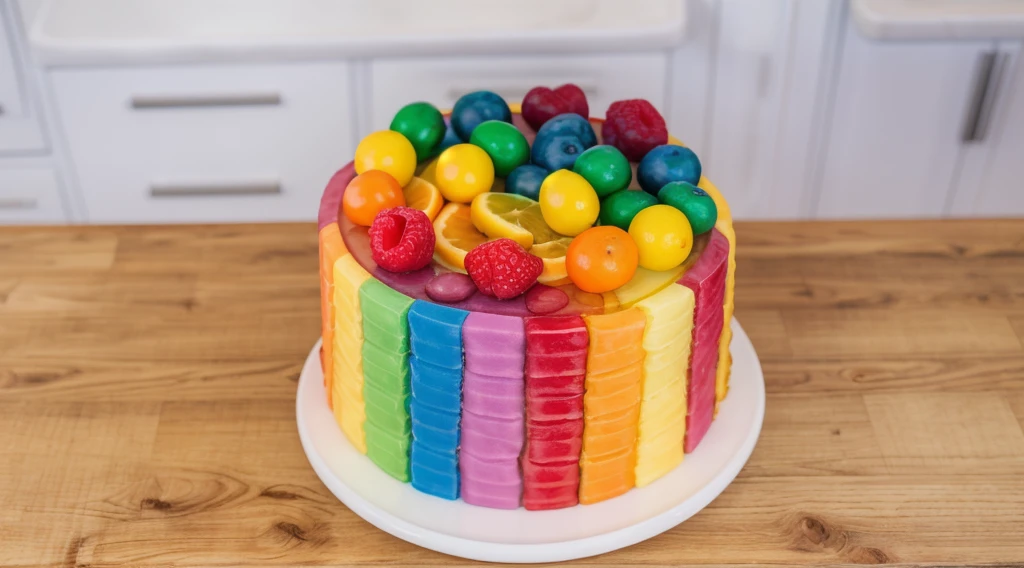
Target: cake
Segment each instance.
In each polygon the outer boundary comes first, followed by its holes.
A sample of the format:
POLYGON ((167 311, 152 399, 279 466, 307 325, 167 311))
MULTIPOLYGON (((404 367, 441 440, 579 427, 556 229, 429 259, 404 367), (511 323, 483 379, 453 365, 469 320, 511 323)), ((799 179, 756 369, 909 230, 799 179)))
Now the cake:
POLYGON ((538 86, 517 106, 485 90, 464 96, 447 115, 426 103, 412 103, 397 114, 390 130, 373 133, 361 142, 354 158, 330 179, 318 209, 324 381, 328 404, 346 441, 389 476, 437 497, 490 508, 540 510, 593 504, 648 485, 678 466, 703 440, 728 389, 736 242, 728 205, 702 172, 695 154, 667 134, 662 117, 644 100, 614 102, 603 119, 591 118, 581 90, 568 84, 553 90, 538 86))

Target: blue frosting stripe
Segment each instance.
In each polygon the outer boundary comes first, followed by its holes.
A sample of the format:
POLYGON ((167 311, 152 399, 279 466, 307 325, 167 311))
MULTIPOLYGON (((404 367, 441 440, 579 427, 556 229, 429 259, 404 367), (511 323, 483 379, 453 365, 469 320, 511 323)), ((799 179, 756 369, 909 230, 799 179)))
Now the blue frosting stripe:
POLYGON ((412 439, 410 458, 411 484, 419 491, 451 500, 459 498, 458 448, 460 437, 461 401, 463 362, 462 326, 469 312, 418 300, 413 303, 408 312, 410 355, 409 359, 411 392, 410 412, 412 439))

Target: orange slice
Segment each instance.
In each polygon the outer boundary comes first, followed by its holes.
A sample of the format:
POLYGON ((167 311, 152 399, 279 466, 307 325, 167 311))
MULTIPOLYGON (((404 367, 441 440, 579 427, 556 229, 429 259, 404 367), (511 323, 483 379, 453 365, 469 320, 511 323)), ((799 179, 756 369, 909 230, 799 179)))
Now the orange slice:
POLYGON ((436 238, 434 259, 450 269, 465 273, 465 257, 468 252, 478 245, 488 241, 487 237, 474 226, 471 217, 470 205, 456 203, 449 203, 442 208, 433 222, 436 238))
POLYGON ((543 271, 538 279, 540 283, 556 286, 569 283, 566 266, 566 251, 573 237, 560 236, 547 242, 533 245, 529 250, 530 253, 541 258, 544 265, 543 271))
POLYGON ((431 220, 435 219, 444 204, 444 200, 438 188, 432 183, 420 177, 413 177, 409 183, 402 189, 407 206, 413 208, 423 211, 431 220))

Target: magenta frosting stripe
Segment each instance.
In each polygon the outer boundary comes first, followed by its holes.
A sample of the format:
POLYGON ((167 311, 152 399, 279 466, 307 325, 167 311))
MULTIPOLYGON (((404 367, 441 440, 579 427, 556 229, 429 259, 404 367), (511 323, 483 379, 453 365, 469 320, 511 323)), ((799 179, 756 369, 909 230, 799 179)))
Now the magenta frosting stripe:
POLYGON ((333 175, 323 193, 320 204, 318 215, 318 230, 332 223, 337 223, 341 206, 342 198, 344 191, 348 184, 355 175, 354 166, 354 162, 350 162, 333 175))
POLYGON ((718 357, 718 346, 724 322, 723 304, 729 246, 727 239, 714 228, 710 240, 704 252, 693 268, 679 282, 692 290, 695 298, 694 319, 687 401, 686 433, 683 450, 688 453, 695 449, 711 426, 715 401, 715 386, 718 357))
POLYGON ((463 323, 464 356, 462 437, 460 448, 460 493, 465 502, 480 506, 505 509, 518 508, 521 500, 522 482, 518 461, 524 442, 524 395, 525 337, 522 318, 474 312, 463 323))

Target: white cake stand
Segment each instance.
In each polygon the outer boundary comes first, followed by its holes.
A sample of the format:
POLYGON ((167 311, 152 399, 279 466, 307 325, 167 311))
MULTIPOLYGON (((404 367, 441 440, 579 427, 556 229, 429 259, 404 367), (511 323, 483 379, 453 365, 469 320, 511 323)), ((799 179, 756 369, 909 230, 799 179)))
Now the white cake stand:
POLYGON ((381 472, 367 457, 357 452, 341 433, 326 402, 319 356, 320 341, 312 348, 300 376, 296 409, 299 436, 308 459, 321 480, 346 506, 374 526, 401 539, 435 551, 476 560, 519 563, 563 561, 596 555, 629 546, 660 534, 693 516, 725 490, 747 461, 760 434, 765 406, 765 387, 761 368, 752 344, 737 321, 733 320, 733 364, 730 391, 702 444, 678 468, 648 486, 600 503, 551 511, 495 510, 425 495, 381 472))

